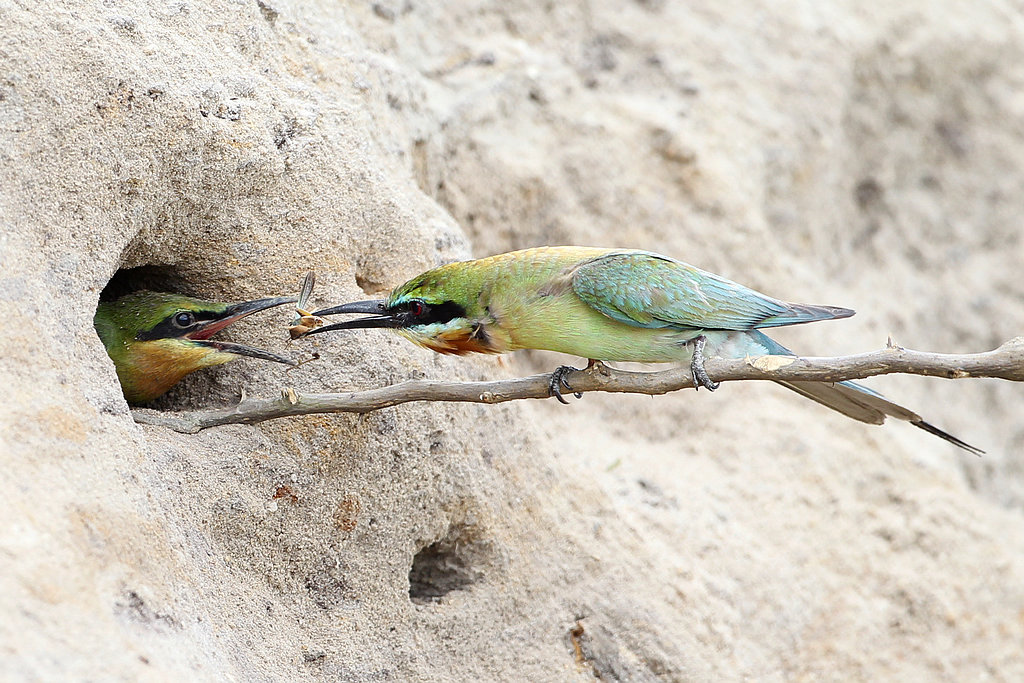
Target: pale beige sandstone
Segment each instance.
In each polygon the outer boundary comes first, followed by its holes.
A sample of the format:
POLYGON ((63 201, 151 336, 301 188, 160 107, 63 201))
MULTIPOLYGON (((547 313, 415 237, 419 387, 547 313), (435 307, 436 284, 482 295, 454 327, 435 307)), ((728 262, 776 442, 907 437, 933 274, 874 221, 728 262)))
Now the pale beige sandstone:
MULTIPOLYGON (((967 352, 991 348, 1024 329, 1021 218, 1024 213, 1024 33, 1013 2, 605 2, 567 3, 107 2, 29 3, 0 0, 0 372, 6 395, 0 414, 0 678, 15 680, 590 680, 936 680, 1024 680, 1023 388, 1004 383, 889 377, 871 384, 989 452, 980 461, 904 424, 859 425, 769 385, 740 384, 658 398, 589 395, 567 408, 551 401, 498 405, 409 405, 365 416, 319 416, 186 435, 134 425, 90 321, 100 292, 118 268, 155 265, 155 282, 200 296, 235 300, 294 292, 310 266, 319 272, 318 304, 367 297, 442 261, 551 242, 642 247, 674 255, 784 298, 856 308, 855 319, 783 331, 779 338, 800 352, 838 354, 878 348, 889 333, 909 348, 967 352)), ((535 352, 504 359, 440 357, 380 331, 321 337, 322 360, 293 372, 246 360, 192 376, 158 404, 166 409, 231 402, 239 395, 372 387, 412 377, 496 378, 547 370, 562 360, 535 352)), ((284 349, 287 313, 268 313, 238 326, 232 338, 284 349)))

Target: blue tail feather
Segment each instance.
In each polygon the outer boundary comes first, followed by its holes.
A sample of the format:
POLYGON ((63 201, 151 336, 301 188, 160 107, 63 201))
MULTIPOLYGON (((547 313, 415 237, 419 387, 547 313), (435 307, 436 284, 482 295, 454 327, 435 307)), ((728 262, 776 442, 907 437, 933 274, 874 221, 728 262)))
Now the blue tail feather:
MULTIPOLYGON (((980 455, 983 451, 925 421, 916 413, 890 401, 877 392, 857 382, 845 381, 834 383, 825 382, 779 381, 777 383, 799 394, 856 420, 873 424, 882 424, 887 416, 906 421, 967 451, 980 455)), ((747 333, 753 343, 765 349, 768 355, 795 356, 791 351, 761 332, 755 330, 747 333)))

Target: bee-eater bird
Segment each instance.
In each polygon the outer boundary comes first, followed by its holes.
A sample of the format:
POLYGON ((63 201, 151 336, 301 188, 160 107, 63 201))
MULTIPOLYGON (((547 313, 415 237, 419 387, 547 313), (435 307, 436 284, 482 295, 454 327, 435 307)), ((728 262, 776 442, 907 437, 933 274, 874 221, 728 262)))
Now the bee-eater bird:
POLYGON ((240 344, 208 339, 214 334, 242 318, 259 311, 297 301, 294 297, 268 298, 234 304, 214 303, 175 294, 139 291, 110 302, 100 302, 94 317, 94 326, 114 364, 126 400, 130 403, 145 403, 162 395, 189 373, 199 369, 229 362, 242 355, 292 365, 294 361, 270 352, 240 344))
MULTIPOLYGON (((765 355, 795 356, 758 329, 848 317, 855 312, 845 308, 787 303, 672 258, 644 251, 575 247, 540 247, 444 265, 421 274, 395 289, 386 300, 353 302, 313 312, 315 316, 356 313, 373 315, 308 330, 307 335, 352 328, 391 328, 417 344, 441 353, 501 353, 518 349, 542 349, 580 356, 595 361, 690 362, 696 386, 717 387, 704 372, 702 352, 729 359, 765 355)), ((906 421, 973 453, 980 450, 924 421, 921 417, 857 383, 848 381, 836 383, 780 381, 783 386, 861 422, 881 424, 887 415, 906 421)), ((551 393, 561 400, 559 384, 571 390, 564 377, 572 368, 561 368, 552 376, 551 393)))

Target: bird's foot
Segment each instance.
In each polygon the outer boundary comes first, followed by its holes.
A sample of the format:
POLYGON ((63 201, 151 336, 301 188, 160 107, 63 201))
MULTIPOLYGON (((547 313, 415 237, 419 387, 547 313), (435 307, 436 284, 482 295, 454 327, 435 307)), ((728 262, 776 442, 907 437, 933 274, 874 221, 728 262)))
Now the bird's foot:
MULTIPOLYGON (((571 366, 559 366, 551 375, 549 386, 549 395, 553 396, 561 403, 568 405, 568 401, 563 396, 561 390, 563 387, 570 391, 574 390, 568 381, 567 376, 572 373, 579 370, 571 366)), ((574 391, 573 395, 578 399, 582 397, 582 393, 574 391)))
POLYGON ((691 362, 691 371, 696 391, 702 386, 711 391, 717 390, 721 383, 712 381, 708 375, 704 367, 705 359, 703 353, 707 339, 704 335, 699 335, 690 341, 694 344, 694 350, 691 362))

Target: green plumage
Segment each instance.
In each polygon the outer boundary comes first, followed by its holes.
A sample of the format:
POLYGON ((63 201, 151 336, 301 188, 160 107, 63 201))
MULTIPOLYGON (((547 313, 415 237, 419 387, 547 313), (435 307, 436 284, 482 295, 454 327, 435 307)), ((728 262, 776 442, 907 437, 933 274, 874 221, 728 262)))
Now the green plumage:
MULTIPOLYGON (((730 358, 793 354, 764 334, 761 329, 851 316, 854 312, 846 308, 787 303, 669 257, 643 251, 576 247, 542 247, 440 266, 415 277, 394 290, 385 301, 354 302, 319 311, 315 314, 368 313, 373 317, 336 323, 310 331, 314 334, 333 330, 374 327, 391 328, 418 344, 442 353, 499 353, 520 349, 544 349, 601 361, 691 362, 695 377, 704 387, 715 388, 699 363, 693 363, 695 344, 703 345, 708 355, 730 358)), ((974 453, 978 450, 921 419, 916 413, 897 405, 858 383, 789 382, 782 385, 859 421, 878 424, 888 416, 904 420, 974 453)))
POLYGON ((98 333, 109 351, 114 348, 115 352, 134 339, 139 332, 151 330, 158 324, 176 313, 183 311, 199 312, 204 311, 215 314, 221 314, 228 309, 228 304, 206 301, 172 293, 140 291, 122 297, 113 302, 100 302, 93 320, 98 333))
POLYGON ((131 403, 143 403, 157 398, 188 374, 201 368, 222 364, 244 355, 290 364, 290 360, 272 353, 239 344, 208 340, 210 336, 241 318, 260 310, 294 301, 294 298, 265 299, 232 305, 195 299, 176 294, 141 291, 123 297, 113 302, 100 302, 94 317, 94 326, 114 365, 126 400, 131 403))
MULTIPOLYGON (((685 343, 703 331, 741 331, 848 316, 854 313, 847 309, 786 303, 676 260, 649 252, 575 247, 546 247, 513 252, 473 261, 449 264, 430 270, 396 289, 385 304, 392 307, 416 298, 433 304, 449 300, 457 302, 465 309, 464 319, 448 322, 449 333, 452 327, 469 326, 478 329, 476 347, 461 350, 499 352, 525 348, 537 348, 608 361, 670 362, 687 360, 693 352, 685 343)), ((445 326, 409 327, 398 330, 419 344, 438 350, 437 336, 445 326)))
POLYGON ((848 309, 792 304, 769 297, 721 277, 667 257, 645 252, 613 252, 585 261, 576 268, 572 277, 572 289, 582 301, 611 318, 630 325, 648 328, 666 328, 740 330, 788 325, 853 315, 848 309))

